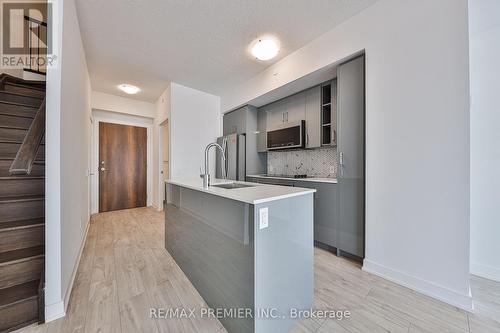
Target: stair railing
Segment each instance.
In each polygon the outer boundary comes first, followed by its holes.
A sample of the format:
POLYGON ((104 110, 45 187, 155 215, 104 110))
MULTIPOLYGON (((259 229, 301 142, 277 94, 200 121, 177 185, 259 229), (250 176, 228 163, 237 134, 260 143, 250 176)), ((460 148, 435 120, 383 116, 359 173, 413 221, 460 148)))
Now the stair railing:
POLYGON ((10 174, 22 174, 29 175, 31 172, 34 161, 35 162, 45 131, 45 114, 46 116, 45 97, 38 110, 32 123, 23 141, 9 170, 10 174))
POLYGON ((24 20, 25 20, 28 27, 28 32, 30 37, 28 39, 28 45, 30 60, 28 66, 24 70, 43 75, 46 75, 46 53, 44 48, 45 46, 39 44, 44 43, 46 46, 48 42, 47 35, 47 23, 28 16, 24 16, 24 20), (32 36, 32 31, 37 37, 34 42, 32 36), (42 55, 43 60, 42 65, 39 63, 42 55), (33 59, 36 59, 35 63, 33 65, 33 59))

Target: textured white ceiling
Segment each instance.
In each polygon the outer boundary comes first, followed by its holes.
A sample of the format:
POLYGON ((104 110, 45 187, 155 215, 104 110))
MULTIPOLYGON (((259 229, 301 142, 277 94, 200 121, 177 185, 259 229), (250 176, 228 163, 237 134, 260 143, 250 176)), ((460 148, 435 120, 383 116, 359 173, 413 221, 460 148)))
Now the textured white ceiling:
POLYGON ((78 16, 92 84, 94 90, 127 96, 115 87, 121 83, 130 83, 138 86, 143 90, 133 98, 154 102, 166 86, 167 81, 174 81, 180 84, 218 95, 226 89, 251 78, 269 66, 370 5, 378 0, 142 0, 77 0, 78 16), (271 61, 263 62, 252 58, 248 51, 249 44, 256 39, 269 33, 281 41, 280 55, 271 61))

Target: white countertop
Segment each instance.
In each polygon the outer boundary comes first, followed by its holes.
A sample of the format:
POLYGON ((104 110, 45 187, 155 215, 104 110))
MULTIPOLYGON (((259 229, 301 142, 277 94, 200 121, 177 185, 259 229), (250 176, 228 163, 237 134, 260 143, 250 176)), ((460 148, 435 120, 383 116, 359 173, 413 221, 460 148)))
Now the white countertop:
POLYGON ((337 179, 335 178, 322 178, 318 177, 304 178, 299 178, 281 177, 277 176, 261 175, 247 175, 247 177, 261 178, 266 179, 279 179, 293 181, 317 182, 326 183, 334 183, 334 184, 338 183, 337 179))
POLYGON ((255 186, 232 189, 226 189, 212 186, 208 188, 203 188, 203 183, 201 178, 195 179, 170 179, 165 181, 166 183, 183 187, 223 197, 234 200, 251 204, 256 204, 283 199, 291 197, 303 195, 316 192, 316 189, 311 189, 296 187, 282 186, 263 184, 215 179, 212 180, 212 184, 224 184, 236 182, 237 183, 250 184, 255 186))

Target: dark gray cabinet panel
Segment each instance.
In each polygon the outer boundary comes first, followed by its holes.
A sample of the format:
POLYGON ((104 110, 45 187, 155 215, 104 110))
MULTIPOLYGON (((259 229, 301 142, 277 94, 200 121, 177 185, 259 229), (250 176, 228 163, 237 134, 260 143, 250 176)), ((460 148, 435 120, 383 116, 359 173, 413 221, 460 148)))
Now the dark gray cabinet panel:
POLYGON ((246 118, 247 106, 228 113, 224 114, 223 119, 223 136, 236 133, 237 134, 242 134, 246 133, 246 118))
POLYGON ((338 143, 339 165, 338 179, 340 208, 338 243, 341 250, 360 257, 364 257, 364 222, 365 218, 364 209, 364 57, 359 57, 338 67, 338 93, 338 143))

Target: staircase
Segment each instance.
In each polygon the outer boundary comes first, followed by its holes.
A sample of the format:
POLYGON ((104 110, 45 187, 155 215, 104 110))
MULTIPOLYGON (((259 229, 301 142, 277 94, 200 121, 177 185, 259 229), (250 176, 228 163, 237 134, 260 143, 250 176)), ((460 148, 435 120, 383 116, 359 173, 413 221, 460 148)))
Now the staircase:
POLYGON ((4 74, 0 74, 0 332, 9 332, 30 324, 44 321, 44 310, 43 297, 44 275, 45 183, 45 145, 44 141, 45 115, 45 83, 23 80, 4 74))

